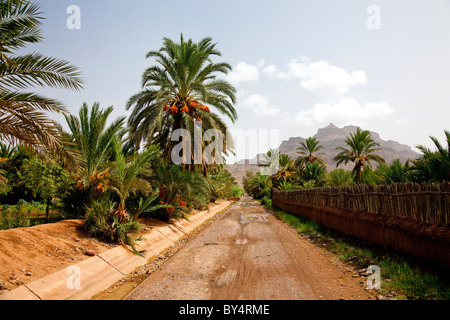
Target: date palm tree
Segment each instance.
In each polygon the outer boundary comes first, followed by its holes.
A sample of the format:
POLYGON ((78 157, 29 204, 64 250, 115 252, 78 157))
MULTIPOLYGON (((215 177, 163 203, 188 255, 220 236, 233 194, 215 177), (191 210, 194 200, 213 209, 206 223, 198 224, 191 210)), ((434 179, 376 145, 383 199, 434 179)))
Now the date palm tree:
POLYGON ((151 175, 150 161, 158 156, 159 152, 155 146, 146 149, 142 152, 127 156, 126 155, 123 149, 123 144, 120 138, 117 135, 112 138, 112 145, 115 156, 115 160, 111 167, 110 181, 111 189, 119 196, 119 203, 115 211, 119 218, 124 219, 128 218, 129 214, 125 207, 125 202, 131 193, 135 194, 140 193, 146 196, 153 191, 152 185, 148 179, 151 175))
POLYGON ((350 133, 350 136, 346 138, 345 142, 349 148, 339 147, 335 148, 340 151, 333 160, 336 161, 336 167, 342 163, 346 164, 350 161, 354 163, 354 171, 356 175, 356 183, 361 185, 361 175, 362 167, 367 164, 372 168, 371 161, 379 162, 380 164, 385 162, 385 160, 374 152, 381 150, 378 143, 375 142, 371 137, 371 133, 366 130, 363 131, 358 127, 355 133, 350 133))
POLYGON ((295 172, 295 164, 294 160, 290 158, 287 154, 280 154, 278 149, 269 149, 267 153, 262 155, 262 157, 258 166, 262 167, 263 169, 261 173, 267 175, 269 175, 275 189, 282 181, 291 181, 295 172))
MULTIPOLYGON (((150 144, 158 144, 162 151, 162 157, 169 162, 172 149, 178 142, 171 141, 172 133, 178 129, 187 129, 193 138, 194 127, 202 125, 202 133, 209 129, 218 129, 223 135, 224 141, 223 151, 227 152, 226 135, 227 126, 218 114, 214 113, 211 109, 215 109, 220 113, 226 115, 233 123, 237 118, 237 113, 234 107, 236 89, 224 79, 216 77, 219 75, 226 75, 231 69, 230 65, 222 62, 216 63, 212 61, 212 57, 221 55, 211 38, 205 38, 196 43, 191 40, 185 41, 182 34, 179 44, 165 37, 162 46, 159 51, 151 51, 147 54, 147 58, 154 58, 156 63, 145 71, 142 76, 142 82, 143 90, 130 98, 127 104, 127 109, 133 108, 128 123, 131 129, 130 136, 130 141, 136 149, 143 142, 150 144)), ((191 161, 195 155, 192 151, 191 161)))
POLYGON ((114 154, 112 142, 116 134, 123 131, 123 126, 125 122, 125 117, 120 117, 107 125, 108 118, 113 110, 112 106, 105 109, 101 109, 100 105, 97 101, 90 108, 85 102, 80 109, 78 116, 69 114, 64 116, 70 131, 68 134, 71 141, 81 153, 83 158, 82 163, 83 175, 87 180, 106 167, 106 162, 114 154))
POLYGON ((309 163, 317 162, 325 166, 325 161, 320 157, 326 153, 320 152, 323 148, 318 140, 314 137, 309 137, 311 138, 307 138, 305 142, 301 142, 299 148, 297 148, 297 152, 300 156, 295 160, 295 164, 301 167, 309 163))
POLYGON ((442 145, 437 138, 429 136, 433 142, 437 150, 433 151, 426 147, 421 145, 416 147, 424 154, 421 157, 413 161, 414 166, 413 171, 419 179, 419 180, 450 181, 450 131, 444 130, 447 146, 442 145))
POLYGON ((279 184, 282 181, 291 181, 294 173, 295 166, 294 165, 294 160, 289 157, 288 155, 284 154, 280 154, 279 159, 279 168, 277 172, 271 177, 273 181, 275 186, 279 184))
POLYGON ((75 189, 83 194, 83 201, 89 207, 96 195, 103 193, 108 183, 109 170, 108 167, 108 162, 114 156, 113 141, 114 137, 119 134, 123 137, 124 133, 123 125, 125 121, 125 117, 120 117, 108 125, 107 124, 108 118, 113 110, 112 106, 105 109, 101 109, 99 103, 95 102, 90 109, 85 102, 80 109, 78 116, 69 114, 64 115, 69 129, 69 133, 65 133, 67 142, 68 140, 78 152, 80 156, 80 168, 76 174, 76 181, 74 185, 75 189))
POLYGON ((299 176, 300 180, 301 181, 305 182, 310 181, 314 181, 316 185, 317 186, 321 185, 324 181, 325 180, 327 171, 325 166, 316 161, 308 164, 305 167, 301 172, 299 176))
POLYGON ((47 57, 39 53, 34 53, 19 55, 15 55, 16 51, 23 48, 32 43, 37 43, 43 40, 40 28, 43 18, 39 10, 39 6, 28 1, 20 0, 0 0, 0 140, 13 144, 24 144, 39 152, 49 152, 53 153, 62 151, 61 133, 58 126, 47 116, 46 112, 66 113, 66 109, 61 102, 35 93, 25 91, 27 87, 33 86, 69 89, 76 90, 81 89, 83 81, 77 68, 65 61, 57 58, 47 57))

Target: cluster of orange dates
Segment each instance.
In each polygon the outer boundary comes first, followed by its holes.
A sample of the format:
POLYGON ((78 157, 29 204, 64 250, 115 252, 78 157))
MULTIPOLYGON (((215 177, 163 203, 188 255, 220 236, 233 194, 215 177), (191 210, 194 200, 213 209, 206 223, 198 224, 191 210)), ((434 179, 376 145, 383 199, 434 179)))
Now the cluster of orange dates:
MULTIPOLYGON (((110 180, 106 179, 109 175, 109 169, 107 169, 99 173, 94 174, 90 179, 90 183, 93 187, 96 192, 100 193, 104 193, 106 190, 106 185, 110 182, 108 181, 110 180)), ((84 185, 83 180, 82 178, 78 176, 75 180, 74 188, 79 191, 83 190, 85 186, 84 185)), ((74 176, 71 177, 74 178, 74 176)))
POLYGON ((186 101, 171 101, 167 104, 164 107, 164 111, 166 111, 173 115, 184 113, 188 113, 190 116, 195 115, 196 115, 196 121, 202 121, 196 110, 199 109, 205 112, 209 113, 210 109, 206 106, 200 103, 196 100, 190 100, 186 101))
POLYGON ((314 156, 312 155, 307 157, 307 161, 311 162, 311 163, 315 161, 317 158, 314 156))
MULTIPOLYGON (((368 157, 362 156, 361 155, 361 159, 359 161, 359 165, 363 166, 365 165, 365 161, 369 160, 366 158, 368 157)), ((354 162, 356 158, 356 155, 354 155, 353 152, 351 158, 352 162, 354 162)))
MULTIPOLYGON (((164 199, 167 194, 167 188, 164 186, 160 186, 159 189, 160 190, 159 195, 161 199, 163 199, 164 199)), ((177 197, 178 205, 181 207, 185 207, 186 205, 186 203, 182 197, 178 195, 177 197)), ((168 215, 174 211, 176 209, 172 206, 165 209, 166 214, 168 215)), ((161 200, 160 203, 161 204, 166 204, 164 200, 161 200)))

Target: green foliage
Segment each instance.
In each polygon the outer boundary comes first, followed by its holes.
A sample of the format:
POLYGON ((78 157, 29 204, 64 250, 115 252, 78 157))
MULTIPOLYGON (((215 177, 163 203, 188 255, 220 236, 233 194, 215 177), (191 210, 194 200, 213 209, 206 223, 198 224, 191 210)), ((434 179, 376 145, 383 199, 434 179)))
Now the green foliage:
POLYGON ((110 198, 105 196, 93 201, 92 205, 87 209, 83 228, 88 235, 110 243, 121 243, 130 245, 134 250, 137 253, 134 247, 135 239, 133 235, 139 232, 142 227, 139 222, 131 219, 126 221, 122 219, 115 213, 116 203, 111 200, 110 198))
POLYGON ((235 187, 232 187, 231 192, 231 197, 234 198, 240 198, 244 195, 245 191, 241 188, 237 186, 233 186, 235 187))
POLYGON ((263 153, 261 158, 259 161, 258 166, 262 168, 261 172, 266 175, 270 174, 271 175, 275 174, 278 170, 280 166, 279 162, 280 158, 280 154, 278 149, 269 149, 264 155, 263 153))
POLYGON ((61 206, 63 211, 66 218, 77 219, 83 219, 87 208, 87 204, 92 202, 90 195, 86 192, 70 188, 66 194, 61 198, 61 206))
POLYGON ((45 200, 46 206, 47 221, 49 218, 49 211, 51 203, 57 198, 61 199, 68 190, 70 186, 69 173, 58 164, 58 163, 51 161, 46 162, 37 157, 33 157, 33 158, 25 160, 18 174, 19 178, 24 184, 27 189, 32 193, 33 197, 38 197, 45 200))
POLYGON ((267 197, 269 196, 264 196, 261 200, 261 202, 260 200, 261 205, 270 207, 272 205, 272 201, 271 198, 267 197))
POLYGON ((430 273, 421 271, 419 268, 412 265, 400 258, 394 259, 387 257, 380 257, 378 264, 383 271, 384 277, 391 280, 390 282, 383 282, 382 285, 385 291, 392 289, 397 290, 402 294, 401 298, 413 300, 450 300, 450 288, 442 285, 437 276, 430 273))
POLYGON ((26 227, 30 226, 30 209, 26 210, 25 207, 25 201, 20 200, 17 205, 11 207, 6 205, 0 210, 0 230, 5 230, 9 229, 22 227, 26 227))
POLYGON ((7 179, 7 183, 0 186, 0 190, 1 200, 2 203, 17 203, 21 199, 31 199, 31 195, 23 184, 21 184, 18 174, 25 160, 29 159, 33 156, 30 150, 21 145, 21 146, 16 147, 14 151, 8 154, 11 157, 5 159, 9 159, 1 163, 0 164, 0 168, 3 172, 3 176, 7 179))
POLYGON ((400 160, 396 158, 390 165, 382 164, 375 170, 379 175, 383 177, 383 181, 388 184, 397 183, 404 183, 412 181, 412 173, 411 168, 408 161, 403 165, 400 160))
POLYGON ((372 170, 372 168, 368 167, 364 167, 364 168, 361 173, 361 182, 362 184, 379 185, 384 183, 385 182, 384 177, 380 172, 376 170, 372 170))
POLYGON ((446 146, 441 145, 439 141, 434 137, 430 137, 436 148, 435 152, 426 147, 422 146, 417 146, 418 149, 422 151, 423 155, 416 160, 412 161, 413 165, 411 169, 411 179, 416 182, 422 182, 426 181, 435 182, 450 181, 450 131, 444 131, 446 138, 446 146))
POLYGON ((284 154, 280 154, 279 157, 278 165, 279 167, 277 172, 271 176, 271 179, 273 183, 274 188, 275 187, 280 183, 283 181, 291 181, 293 177, 295 167, 294 163, 295 163, 293 159, 291 159, 288 155, 284 154))
POLYGON ((326 185, 331 186, 349 186, 354 184, 354 180, 352 172, 344 170, 345 169, 335 169, 328 173, 328 174, 326 178, 326 185))
POLYGON ((314 181, 316 186, 320 186, 321 185, 325 182, 326 176, 327 171, 325 166, 316 160, 315 162, 311 162, 306 164, 304 169, 303 170, 300 175, 300 181, 305 182, 310 181, 314 181))
POLYGON ((262 175, 269 175, 272 182, 273 187, 275 188, 283 181, 292 181, 295 169, 295 161, 285 154, 280 154, 278 149, 270 149, 265 155, 264 153, 262 160, 258 166, 262 167, 262 175))
POLYGON ((267 175, 263 175, 259 171, 252 180, 250 180, 247 192, 251 195, 256 199, 261 199, 265 197, 271 198, 272 196, 272 184, 271 177, 267 175))
POLYGON ((14 147, 8 144, 5 144, 0 142, 0 158, 2 158, 11 159, 15 154, 18 148, 16 147, 14 147))
POLYGON ((265 175, 261 173, 254 174, 250 171, 247 172, 243 179, 244 190, 256 199, 261 199, 266 196, 270 198, 272 195, 272 189, 283 190, 293 190, 301 188, 311 188, 320 186, 324 183, 327 172, 322 160, 319 156, 324 153, 318 153, 322 148, 316 139, 310 138, 299 148, 301 156, 295 161, 285 154, 279 154, 278 150, 272 149, 265 153, 259 166, 263 167, 264 173, 270 173, 270 175, 265 175))
POLYGON ((317 187, 317 182, 314 180, 309 180, 307 181, 306 181, 302 184, 300 188, 303 189, 312 189, 317 187))
POLYGON ((78 117, 74 115, 64 115, 70 131, 67 135, 70 141, 78 151, 80 156, 80 160, 81 170, 80 174, 86 189, 91 185, 90 181, 93 176, 105 168, 106 162, 110 160, 114 153, 112 145, 115 135, 124 135, 123 126, 126 117, 120 117, 108 125, 108 118, 113 110, 112 106, 105 109, 101 109, 99 103, 95 102, 90 109, 86 102, 82 106, 79 111, 78 117))
POLYGON ((63 88, 77 90, 82 89, 82 81, 79 72, 76 67, 63 60, 51 57, 47 57, 37 52, 27 54, 22 52, 28 45, 38 43, 42 41, 41 23, 44 18, 39 10, 39 6, 29 1, 3 0, 0 3, 0 28, 1 32, 0 59, 0 107, 2 116, 0 120, 0 140, 16 143, 22 143, 37 151, 52 154, 64 155, 61 146, 62 139, 59 129, 47 115, 47 110, 60 113, 66 111, 62 103, 54 99, 44 97, 38 94, 25 91, 27 87, 36 87, 63 88))
POLYGON ((308 219, 302 218, 285 212, 277 209, 275 209, 276 216, 282 221, 290 225, 295 228, 297 232, 301 234, 312 235, 317 235, 319 232, 319 225, 313 221, 308 219))
POLYGON ((282 181, 276 188, 277 190, 284 191, 295 190, 300 188, 300 186, 292 182, 282 181))
POLYGON ((236 182, 234 178, 225 168, 217 167, 214 172, 208 175, 209 184, 210 184, 211 201, 215 201, 217 199, 225 199, 229 197, 233 197, 233 191, 236 186, 236 182))
POLYGON ((127 156, 124 153, 122 142, 118 136, 113 136, 112 143, 115 155, 115 160, 111 165, 110 188, 119 198, 119 210, 118 214, 124 216, 128 215, 125 206, 125 202, 131 193, 135 194, 140 193, 147 197, 149 192, 153 192, 152 187, 148 179, 151 175, 150 162, 158 156, 160 151, 155 147, 146 148, 143 152, 127 156))
POLYGON ((173 211, 168 210, 161 216, 164 220, 175 216, 175 218, 185 216, 193 209, 203 210, 208 208, 209 201, 211 197, 210 189, 210 185, 207 179, 199 172, 193 172, 186 170, 180 165, 168 165, 159 158, 152 162, 153 173, 152 180, 155 186, 159 187, 159 195, 163 203, 174 207, 173 211), (185 202, 184 206, 179 204, 185 202))
POLYGON ((158 193, 154 192, 155 193, 151 193, 146 197, 140 197, 139 200, 137 208, 133 211, 132 219, 136 221, 141 214, 146 215, 148 215, 162 209, 167 209, 171 207, 170 205, 164 205, 158 204, 159 198, 160 200, 158 193))

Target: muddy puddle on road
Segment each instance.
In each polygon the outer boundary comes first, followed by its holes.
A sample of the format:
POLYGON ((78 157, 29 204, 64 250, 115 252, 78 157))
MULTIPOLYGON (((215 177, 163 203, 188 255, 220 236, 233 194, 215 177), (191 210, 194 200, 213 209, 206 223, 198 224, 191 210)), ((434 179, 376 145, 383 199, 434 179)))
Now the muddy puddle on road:
POLYGON ((251 222, 260 222, 267 223, 268 221, 267 216, 268 218, 269 214, 263 213, 258 213, 254 214, 242 214, 240 218, 240 223, 243 224, 247 224, 251 222))
POLYGON ((260 207, 260 203, 256 201, 242 201, 238 203, 236 203, 236 206, 247 207, 260 207))

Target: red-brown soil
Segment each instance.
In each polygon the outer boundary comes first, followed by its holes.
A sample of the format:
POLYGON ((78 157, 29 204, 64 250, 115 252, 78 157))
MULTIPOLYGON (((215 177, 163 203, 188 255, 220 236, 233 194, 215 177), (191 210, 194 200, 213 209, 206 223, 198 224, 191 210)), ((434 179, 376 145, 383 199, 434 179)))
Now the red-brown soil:
MULTIPOLYGON (((21 284, 25 284, 41 278, 84 260, 90 257, 86 253, 87 250, 93 250, 96 255, 117 246, 113 244, 109 244, 87 236, 82 230, 83 220, 65 220, 56 223, 39 225, 26 228, 19 228, 0 231, 0 294, 17 287, 21 284)), ((140 220, 144 225, 144 231, 154 226, 160 225, 166 223, 153 219, 146 218, 140 220)))
POLYGON ((83 260, 89 258, 85 253, 88 249, 94 250, 96 254, 102 252, 113 246, 88 237, 82 232, 81 227, 83 222, 80 220, 64 220, 56 223, 40 225, 27 228, 20 228, 0 231, 0 281, 6 289, 11 290, 19 285, 33 281, 83 260))

